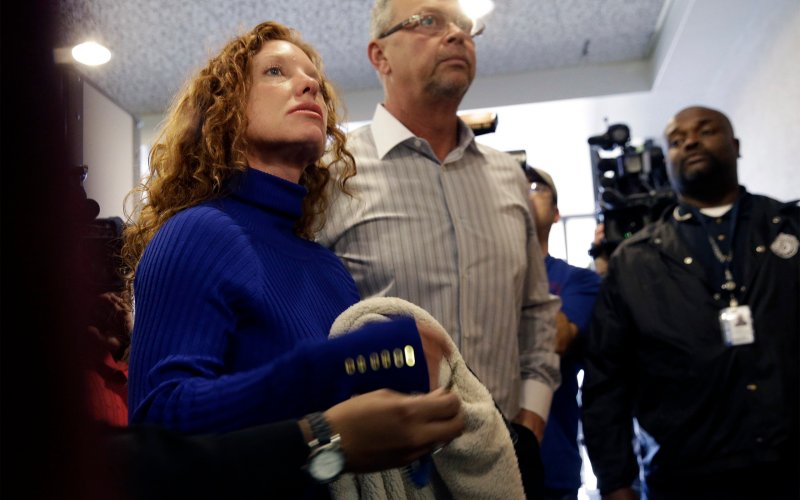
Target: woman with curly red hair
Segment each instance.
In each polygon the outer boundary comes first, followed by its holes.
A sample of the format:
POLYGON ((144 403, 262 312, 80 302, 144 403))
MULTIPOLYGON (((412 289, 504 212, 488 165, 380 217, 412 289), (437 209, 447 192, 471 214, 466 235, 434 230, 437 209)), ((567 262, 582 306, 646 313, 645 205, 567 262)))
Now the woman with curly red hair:
POLYGON ((385 387, 404 392, 428 392, 438 361, 421 362, 436 349, 410 317, 369 326, 339 339, 326 339, 336 317, 360 299, 352 278, 335 255, 312 240, 323 223, 329 188, 342 189, 356 170, 337 124, 335 93, 324 74, 320 56, 292 30, 274 22, 266 22, 229 42, 187 85, 174 101, 150 157, 150 175, 137 190, 142 200, 124 232, 123 258, 130 272, 126 277, 134 298, 134 318, 129 371, 129 423, 154 424, 187 434, 224 432, 322 411, 352 396, 385 387), (340 164, 344 174, 333 180, 322 156, 340 164), (383 359, 393 353, 390 363, 364 363, 364 359, 383 359))

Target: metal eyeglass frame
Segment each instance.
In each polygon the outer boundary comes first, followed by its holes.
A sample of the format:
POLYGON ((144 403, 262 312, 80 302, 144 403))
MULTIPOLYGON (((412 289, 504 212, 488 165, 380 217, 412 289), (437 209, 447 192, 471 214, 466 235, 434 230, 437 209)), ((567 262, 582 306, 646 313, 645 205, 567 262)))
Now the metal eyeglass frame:
POLYGON ((382 39, 396 32, 406 28, 413 24, 412 28, 421 25, 424 17, 441 17, 444 22, 442 30, 439 35, 446 32, 448 27, 451 23, 455 25, 462 31, 468 34, 469 38, 474 38, 482 34, 485 29, 485 24, 477 20, 473 21, 473 26, 469 33, 468 33, 452 19, 447 17, 442 14, 432 13, 420 13, 411 16, 381 33, 377 39, 382 39))

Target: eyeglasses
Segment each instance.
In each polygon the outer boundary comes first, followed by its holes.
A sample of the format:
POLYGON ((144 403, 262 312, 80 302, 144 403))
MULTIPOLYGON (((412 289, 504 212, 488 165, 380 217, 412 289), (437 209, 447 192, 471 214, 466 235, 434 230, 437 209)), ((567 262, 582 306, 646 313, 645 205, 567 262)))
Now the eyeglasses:
POLYGON ((451 23, 456 25, 460 30, 468 34, 472 39, 483 33, 485 26, 482 22, 478 21, 474 22, 469 18, 462 16, 451 18, 440 13, 420 13, 412 16, 388 29, 379 35, 378 39, 384 38, 394 33, 403 29, 415 29, 429 36, 437 36, 441 35, 447 31, 451 23))

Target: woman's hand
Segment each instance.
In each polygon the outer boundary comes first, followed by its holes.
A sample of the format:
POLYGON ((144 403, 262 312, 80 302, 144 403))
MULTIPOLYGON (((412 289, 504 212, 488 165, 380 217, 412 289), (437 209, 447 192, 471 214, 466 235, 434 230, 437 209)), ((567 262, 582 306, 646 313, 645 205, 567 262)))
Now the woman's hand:
POLYGON ((465 423, 460 401, 456 395, 441 389, 422 395, 407 395, 386 389, 382 389, 351 398, 327 410, 324 414, 334 433, 340 434, 341 446, 347 461, 347 470, 353 472, 370 472, 403 466, 429 453, 463 433, 465 423))
POLYGON ((429 373, 429 390, 432 391, 439 387, 439 380, 440 368, 442 360, 451 355, 451 345, 448 339, 444 337, 446 334, 418 321, 417 326, 421 340, 429 373))

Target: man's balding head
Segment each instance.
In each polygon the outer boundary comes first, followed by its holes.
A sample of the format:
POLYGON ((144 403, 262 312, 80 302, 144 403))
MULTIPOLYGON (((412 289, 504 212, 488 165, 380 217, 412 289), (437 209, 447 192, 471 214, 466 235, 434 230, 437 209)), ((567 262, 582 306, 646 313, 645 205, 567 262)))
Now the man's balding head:
POLYGON ((707 204, 711 205, 734 196, 738 191, 737 160, 739 156, 739 140, 734 136, 732 124, 726 115, 718 110, 701 106, 692 106, 683 109, 671 118, 666 127, 664 133, 668 149, 669 175, 674 188, 682 198, 702 205, 707 204))

